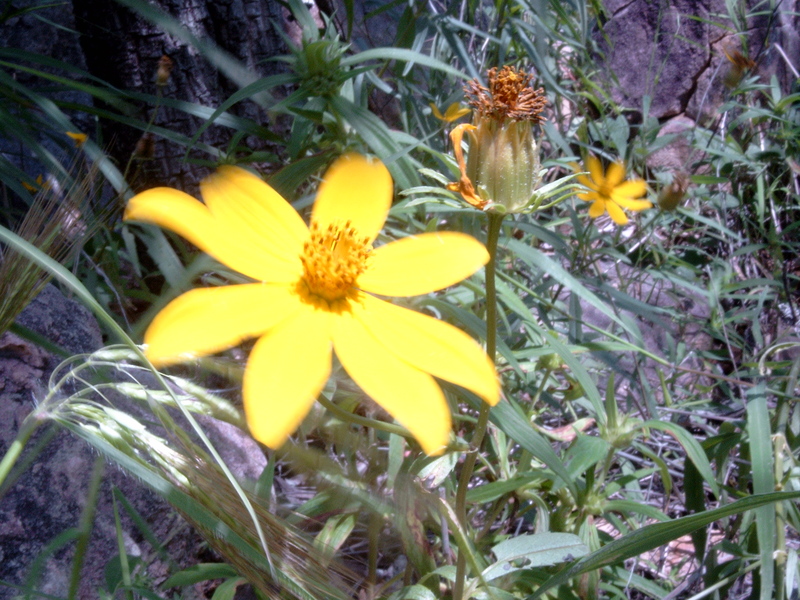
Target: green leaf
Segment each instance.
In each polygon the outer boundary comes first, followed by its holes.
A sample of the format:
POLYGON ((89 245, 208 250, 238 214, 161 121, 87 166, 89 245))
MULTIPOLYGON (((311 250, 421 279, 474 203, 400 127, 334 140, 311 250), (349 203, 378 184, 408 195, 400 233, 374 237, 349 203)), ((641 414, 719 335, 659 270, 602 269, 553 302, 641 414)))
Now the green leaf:
POLYGON ((687 454, 688 458, 692 460, 699 473, 710 487, 712 492, 719 498, 720 494, 719 486, 715 478, 709 462, 704 450, 697 440, 687 431, 682 427, 676 424, 668 422, 652 420, 649 420, 639 425, 640 428, 645 428, 658 429, 670 433, 683 447, 687 454))
MULTIPOLYGON (((766 385, 763 380, 747 391, 747 429, 751 462, 751 472, 754 494, 773 492, 775 488, 770 419, 765 392, 766 385)), ((768 600, 772 597, 775 569, 773 554, 777 537, 775 507, 771 503, 755 510, 759 554, 761 559, 759 600, 768 600)))
POLYGON ((355 515, 351 513, 337 515, 327 519, 324 526, 315 539, 314 544, 321 552, 323 557, 332 558, 335 553, 347 539, 354 529, 356 522, 355 515))
POLYGON ((212 596, 211 600, 233 600, 235 596, 238 586, 248 583, 247 580, 239 577, 226 580, 216 588, 212 596))
POLYGON ((178 572, 169 577, 161 586, 162 588, 181 587, 193 585, 199 582, 215 579, 225 579, 239 575, 231 565, 224 563, 199 563, 178 572))
POLYGON ((580 560, 567 569, 545 581, 527 600, 534 600, 552 588, 566 583, 571 579, 587 572, 640 555, 720 519, 773 503, 800 498, 800 491, 792 491, 750 496, 714 510, 706 511, 664 523, 658 523, 646 526, 610 543, 580 560))
POLYGON ((343 58, 340 63, 342 67, 356 65, 369 60, 384 60, 389 61, 393 60, 414 63, 441 71, 462 80, 468 79, 468 76, 463 72, 439 60, 418 52, 403 48, 381 47, 366 50, 352 56, 343 58))
POLYGON ((410 586, 403 591, 400 597, 403 600, 437 600, 432 591, 423 585, 417 584, 410 586))
POLYGON ((518 570, 551 565, 572 560, 577 557, 584 556, 590 551, 579 537, 573 534, 548 532, 544 533, 517 536, 501 542, 492 548, 498 561, 483 572, 484 580, 489 581, 518 570))
POLYGON ((386 166, 390 171, 395 182, 402 190, 419 185, 419 179, 415 167, 407 157, 401 158, 391 162, 386 160, 402 151, 386 124, 372 113, 341 96, 336 96, 330 100, 331 108, 342 116, 353 128, 375 154, 380 158, 386 161, 386 166))
POLYGON ((523 413, 513 401, 509 399, 499 402, 490 412, 490 419, 494 423, 523 448, 550 468, 556 476, 560 478, 570 491, 574 498, 577 497, 577 488, 566 467, 553 450, 549 442, 531 427, 523 413))
POLYGON ((442 484, 458 463, 459 453, 451 452, 428 461, 417 473, 417 475, 429 489, 437 488, 442 484))
POLYGON ((547 478, 542 472, 532 472, 518 475, 509 479, 500 481, 492 482, 470 489, 467 493, 466 498, 468 503, 481 503, 490 502, 499 498, 506 494, 516 491, 538 481, 547 478))

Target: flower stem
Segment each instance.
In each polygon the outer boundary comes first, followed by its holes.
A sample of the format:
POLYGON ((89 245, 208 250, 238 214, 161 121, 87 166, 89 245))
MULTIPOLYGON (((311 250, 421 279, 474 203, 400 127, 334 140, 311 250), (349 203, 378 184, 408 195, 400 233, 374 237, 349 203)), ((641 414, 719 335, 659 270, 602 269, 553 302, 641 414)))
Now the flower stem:
POLYGON ((8 449, 0 464, 0 488, 16 462, 37 426, 43 422, 34 411, 25 418, 20 428, 16 437, 8 449))
MULTIPOLYGON (((495 360, 496 351, 497 329, 496 270, 496 262, 497 248, 504 214, 489 212, 488 217, 487 250, 489 254, 489 261, 486 266, 485 273, 486 307, 486 352, 491 359, 495 360)), ((466 497, 469 485, 488 425, 490 406, 485 403, 481 403, 478 421, 473 432, 471 443, 471 451, 467 454, 460 474, 456 496, 456 514, 464 531, 469 531, 467 516, 466 497)), ((453 600, 462 600, 466 576, 466 549, 459 549, 456 575, 453 591, 453 600)))

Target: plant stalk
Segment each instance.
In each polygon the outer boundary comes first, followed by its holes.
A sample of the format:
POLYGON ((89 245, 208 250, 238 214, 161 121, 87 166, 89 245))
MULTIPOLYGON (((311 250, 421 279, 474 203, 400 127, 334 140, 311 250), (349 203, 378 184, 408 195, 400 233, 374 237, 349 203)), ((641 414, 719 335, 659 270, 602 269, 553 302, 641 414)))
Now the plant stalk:
MULTIPOLYGON (((497 248, 504 215, 490 212, 488 216, 487 248, 489 259, 485 271, 486 311, 486 351, 491 360, 495 360, 496 350, 497 328, 496 268, 497 248)), ((465 532, 469 532, 466 501, 469 484, 485 435, 489 418, 490 406, 485 402, 481 404, 478 421, 473 432, 470 451, 466 456, 460 475, 456 495, 456 514, 465 532)), ((453 600, 462 600, 466 577, 466 552, 461 548, 458 554, 453 592, 453 600)))
POLYGON ((37 426, 44 422, 39 417, 35 410, 24 419, 15 439, 11 444, 3 458, 0 462, 0 485, 1 487, 11 470, 16 463, 23 450, 37 426))

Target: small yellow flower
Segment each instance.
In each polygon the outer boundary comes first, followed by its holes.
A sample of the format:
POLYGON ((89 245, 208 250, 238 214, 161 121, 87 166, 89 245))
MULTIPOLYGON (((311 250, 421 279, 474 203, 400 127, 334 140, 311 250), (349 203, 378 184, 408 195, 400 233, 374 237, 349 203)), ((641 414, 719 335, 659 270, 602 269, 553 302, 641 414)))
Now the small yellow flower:
POLYGON ((434 103, 430 103, 433 114, 436 118, 447 123, 451 123, 470 113, 471 109, 461 106, 460 103, 454 102, 448 107, 443 115, 439 109, 434 103))
POLYGON ((472 237, 456 232, 427 233, 398 240, 374 249, 372 245, 387 217, 392 199, 392 178, 383 164, 355 154, 339 158, 324 175, 308 226, 285 200, 260 178, 238 167, 226 166, 200 184, 204 204, 177 189, 157 188, 136 195, 128 204, 125 218, 159 225, 177 233, 233 269, 253 279, 255 283, 192 290, 175 299, 157 315, 145 334, 146 356, 159 367, 229 348, 248 338, 257 338, 244 374, 243 397, 247 421, 254 438, 277 449, 300 424, 330 376, 333 352, 355 382, 415 436, 427 454, 441 453, 452 429, 448 405, 434 377, 463 386, 493 405, 499 401, 499 383, 491 361, 474 339, 451 325, 382 300, 375 296, 415 296, 445 288, 472 274, 489 260, 486 248, 472 237))
POLYGON ((41 190, 49 190, 51 186, 51 182, 49 180, 45 181, 42 174, 39 174, 35 179, 36 187, 24 181, 21 182, 24 188, 30 192, 33 193, 39 192, 41 190))
MULTIPOLYGON (((644 195, 647 189, 644 181, 640 180, 625 181, 625 166, 623 162, 611 163, 604 174, 600 161, 595 156, 589 156, 585 163, 590 175, 579 175, 577 180, 591 191, 576 194, 582 200, 592 202, 589 211, 590 217, 596 218, 607 212, 616 224, 623 225, 629 223, 623 209, 631 210, 636 212, 652 207, 652 203, 646 200, 637 199, 644 195)), ((575 165, 575 170, 581 170, 575 165)))
POLYGON ((80 148, 84 145, 88 138, 87 134, 81 133, 72 132, 66 131, 66 135, 72 139, 76 148, 80 148))

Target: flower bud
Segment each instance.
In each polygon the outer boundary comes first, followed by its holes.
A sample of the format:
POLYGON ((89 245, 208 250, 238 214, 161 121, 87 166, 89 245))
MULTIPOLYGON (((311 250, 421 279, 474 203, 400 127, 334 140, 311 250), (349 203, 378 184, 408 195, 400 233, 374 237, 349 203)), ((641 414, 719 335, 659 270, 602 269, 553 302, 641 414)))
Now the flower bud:
POLYGON ((480 210, 517 213, 528 208, 541 181, 540 144, 534 129, 544 118, 540 116, 547 102, 542 89, 534 90, 530 85, 532 76, 507 65, 499 73, 495 67, 488 72, 489 88, 474 80, 464 89, 474 110, 473 124, 456 126, 451 135, 461 175, 459 182, 448 185, 448 189, 459 192, 466 201, 480 210), (469 136, 469 157, 464 161, 461 143, 465 131, 469 136))
POLYGON ((156 85, 160 87, 166 86, 169 80, 174 64, 168 55, 163 55, 159 60, 155 80, 156 85))
POLYGON ((686 194, 688 188, 689 180, 684 174, 679 173, 674 175, 673 181, 664 187, 659 194, 658 199, 658 204, 661 209, 667 211, 671 211, 676 210, 683 200, 686 194))
POLYGON ((541 180, 538 144, 529 121, 510 121, 500 124, 488 118, 479 118, 476 129, 470 132, 470 150, 466 167, 467 175, 476 187, 480 197, 491 200, 497 210, 512 213, 520 212, 525 209, 541 180))

